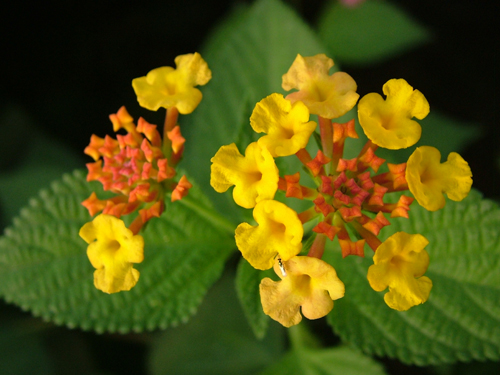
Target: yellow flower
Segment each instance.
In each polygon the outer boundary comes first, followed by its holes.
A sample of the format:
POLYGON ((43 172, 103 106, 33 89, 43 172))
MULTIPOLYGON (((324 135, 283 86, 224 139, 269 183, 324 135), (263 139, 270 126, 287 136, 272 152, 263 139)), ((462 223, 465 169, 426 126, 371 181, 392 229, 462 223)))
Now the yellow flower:
POLYGON ((151 70, 146 76, 137 78, 132 81, 132 85, 137 96, 138 101, 141 106, 150 110, 155 111, 161 107, 168 108, 176 107, 181 114, 189 114, 197 107, 202 98, 202 93, 193 86, 204 85, 211 79, 211 72, 208 66, 199 53, 192 54, 180 55, 175 58, 176 68, 168 67, 162 67, 151 70))
POLYGON ((302 308, 302 314, 309 319, 316 319, 326 316, 333 308, 333 301, 343 297, 345 292, 345 287, 343 283, 338 277, 334 268, 326 262, 316 258, 305 256, 296 256, 283 263, 277 259, 274 265, 275 272, 283 280, 276 282, 267 277, 261 281, 260 288, 261 300, 264 312, 266 314, 286 327, 298 324, 301 320, 300 308, 302 308))
POLYGON ((286 156, 294 154, 301 149, 305 148, 312 133, 316 127, 315 121, 309 121, 309 112, 306 106, 302 102, 298 101, 293 104, 289 101, 283 98, 281 94, 274 93, 260 101, 255 107, 251 116, 250 121, 252 128, 259 133, 266 133, 267 135, 260 138, 258 142, 269 150, 273 157, 282 156, 286 156))
POLYGON ((234 185, 233 196, 235 202, 239 205, 245 208, 252 208, 260 201, 269 199, 273 199, 278 187, 279 173, 273 158, 267 149, 254 142, 249 145, 245 151, 245 156, 242 156, 234 143, 226 146, 222 146, 211 160, 212 164, 211 169, 211 186, 219 193, 225 192, 228 188, 234 185))
POLYGON ((282 259, 286 261, 299 253, 302 247, 303 228, 296 212, 282 203, 274 200, 265 200, 256 204, 253 212, 253 216, 258 225, 254 227, 247 223, 242 223, 236 228, 235 235, 236 243, 243 256, 254 268, 263 270, 270 269, 273 265, 275 256, 279 253, 282 259))
POLYGON ((124 222, 111 215, 101 214, 96 217, 93 221, 85 224, 80 230, 79 234, 89 245, 87 249, 87 254, 92 266, 97 269, 94 273, 94 284, 96 288, 106 293, 113 293, 130 290, 137 282, 139 278, 139 273, 136 269, 132 268, 132 263, 139 263, 143 261, 143 254, 144 242, 142 236, 138 235, 133 235, 132 231, 125 227, 124 222))
POLYGON ((381 147, 389 149, 400 149, 409 147, 413 145, 420 139, 421 133, 421 127, 417 122, 410 119, 414 117, 421 119, 425 118, 429 112, 429 105, 423 94, 419 91, 414 89, 403 79, 391 79, 383 85, 383 92, 387 97, 385 101, 379 93, 370 93, 364 96, 358 103, 358 113, 359 121, 366 135, 372 142, 381 147))
POLYGON ((424 303, 428 299, 432 285, 432 281, 427 277, 422 275, 426 272, 429 262, 429 257, 424 248, 429 242, 425 237, 419 234, 412 235, 404 232, 397 232, 381 244, 377 249, 373 258, 375 264, 369 267, 367 278, 372 288, 376 291, 382 291, 389 287, 389 292, 385 294, 384 299, 388 306, 399 311, 405 311, 413 306, 424 303))
POLYGON ((433 147, 427 146, 423 146, 417 148, 410 157, 407 162, 406 177, 409 189, 420 205, 430 211, 435 211, 444 207, 445 203, 443 193, 447 194, 448 198, 455 201, 460 201, 466 197, 470 191, 472 183, 472 175, 471 170, 467 162, 457 153, 453 152, 449 154, 446 162, 440 164, 441 156, 440 151, 433 147))
POLYGON ((329 70, 334 64, 333 60, 322 54, 310 57, 303 57, 298 54, 288 72, 282 76, 282 86, 284 90, 298 89, 299 91, 289 94, 286 98, 292 102, 302 101, 308 108, 311 114, 316 114, 324 118, 330 119, 340 117, 354 107, 359 97, 356 92, 357 86, 353 78, 346 73, 342 72, 337 72, 329 76, 329 70))

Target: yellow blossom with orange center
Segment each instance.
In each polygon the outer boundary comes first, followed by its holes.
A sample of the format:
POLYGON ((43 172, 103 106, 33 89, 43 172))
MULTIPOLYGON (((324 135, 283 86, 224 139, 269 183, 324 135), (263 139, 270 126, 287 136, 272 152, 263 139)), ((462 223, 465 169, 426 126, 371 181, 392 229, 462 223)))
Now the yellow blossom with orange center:
POLYGON ((373 258, 374 264, 369 267, 367 277, 372 288, 377 291, 382 291, 389 287, 389 292, 385 294, 384 299, 388 306, 399 311, 405 311, 414 306, 426 302, 429 296, 432 286, 432 282, 427 276, 422 276, 427 270, 429 263, 429 256, 424 248, 429 242, 425 237, 419 234, 410 234, 403 232, 397 232, 391 236, 378 247, 373 258))
POLYGON ((260 287, 261 300, 264 312, 266 314, 286 327, 298 324, 302 318, 300 310, 307 319, 318 319, 327 315, 332 309, 334 305, 333 301, 343 297, 345 292, 345 287, 343 283, 338 277, 334 268, 329 264, 317 258, 305 256, 296 256, 287 261, 276 260, 274 264, 274 270, 281 280, 277 282, 265 277, 261 282, 260 287))
POLYGON ((370 93, 364 96, 358 103, 358 113, 359 121, 366 135, 372 142, 381 147, 389 149, 400 149, 409 147, 415 144, 420 139, 421 133, 421 126, 411 118, 415 117, 420 120, 426 117, 429 112, 429 103, 421 92, 412 88, 404 79, 391 79, 383 85, 383 92, 387 97, 385 101, 379 93, 370 93))
POLYGON ((132 85, 137 96, 138 101, 141 106, 150 110, 155 111, 161 107, 168 108, 176 107, 180 114, 189 114, 197 107, 202 98, 202 93, 194 86, 205 85, 211 78, 211 72, 208 66, 199 53, 179 55, 175 58, 176 68, 168 67, 162 67, 151 70, 146 76, 137 78, 132 81, 132 85))
POLYGON ((269 151, 258 143, 254 142, 249 145, 245 151, 245 156, 241 155, 238 149, 234 143, 226 146, 222 146, 211 160, 212 164, 211 169, 211 186, 218 192, 224 192, 229 188, 234 185, 233 196, 235 203, 245 208, 253 208, 259 201, 273 199, 278 187, 279 173, 273 158, 269 151))
POLYGON ((250 123, 255 132, 268 134, 258 140, 259 144, 267 148, 273 157, 293 155, 298 151, 306 146, 312 133, 315 129, 317 125, 314 121, 309 121, 309 111, 305 105, 299 101, 293 104, 288 100, 284 99, 281 94, 274 93, 260 101, 255 107, 250 119, 250 123))
POLYGON ((289 94, 286 98, 292 102, 302 101, 307 107, 311 114, 316 114, 324 118, 330 119, 339 117, 343 115, 353 108, 360 95, 356 93, 357 85, 353 78, 345 72, 339 72, 329 75, 329 70, 333 67, 334 61, 323 54, 319 54, 311 57, 302 57, 299 53, 287 73, 282 76, 282 88, 287 91, 294 89, 299 91, 289 94))
POLYGON ((236 228, 235 235, 236 244, 243 256, 254 268, 263 270, 270 269, 273 265, 275 256, 279 254, 282 259, 286 261, 299 253, 302 247, 303 227, 295 211, 280 202, 272 200, 265 200, 256 204, 253 212, 253 216, 258 225, 254 226, 247 223, 242 223, 236 228))
POLYGON ((121 291, 127 291, 136 285, 139 278, 139 271, 133 268, 133 263, 141 263, 144 257, 143 253, 144 243, 142 236, 133 234, 125 225, 123 221, 111 215, 102 214, 97 216, 94 220, 85 224, 80 230, 79 234, 89 245, 87 249, 87 255, 92 265, 96 270, 94 273, 94 284, 96 288, 106 293, 115 293, 121 291))
POLYGON ((406 178, 409 189, 415 197, 420 205, 430 211, 435 211, 444 207, 445 203, 443 193, 447 194, 448 198, 455 201, 460 201, 466 197, 471 190, 472 182, 472 172, 467 162, 457 153, 453 152, 449 154, 446 162, 440 164, 441 158, 441 154, 436 148, 428 146, 423 146, 417 148, 407 161, 406 178))

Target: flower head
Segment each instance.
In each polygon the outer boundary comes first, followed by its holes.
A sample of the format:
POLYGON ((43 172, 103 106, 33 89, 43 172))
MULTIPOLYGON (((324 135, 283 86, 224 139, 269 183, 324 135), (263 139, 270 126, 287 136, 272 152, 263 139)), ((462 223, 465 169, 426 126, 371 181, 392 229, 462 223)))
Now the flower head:
POLYGON ((345 290, 344 284, 338 277, 334 268, 327 263, 317 258, 305 256, 296 256, 285 262, 277 259, 274 264, 275 273, 283 280, 276 282, 267 277, 261 281, 260 288, 261 300, 264 312, 287 328, 297 324, 302 320, 300 309, 302 307, 302 314, 309 319, 316 319, 326 316, 333 308, 333 301, 343 297, 345 290))
POLYGON ((204 85, 211 79, 211 72, 208 66, 199 53, 195 53, 177 56, 175 60, 176 65, 176 69, 169 67, 162 67, 151 70, 146 76, 137 78, 131 82, 137 96, 140 106, 156 112, 160 107, 167 108, 176 107, 181 114, 189 114, 197 107, 202 98, 202 93, 193 86, 204 85))
POLYGON ((295 60, 287 73, 282 76, 282 86, 284 90, 298 89, 299 91, 289 94, 286 98, 292 102, 301 101, 307 106, 311 114, 316 114, 324 118, 332 119, 343 115, 353 108, 360 96, 356 93, 357 86, 354 80, 347 73, 339 72, 329 75, 330 68, 334 65, 333 60, 322 54, 310 57, 302 57, 299 53, 295 60))
POLYGON ((381 244, 378 248, 373 258, 375 264, 369 267, 367 278, 372 288, 377 291, 382 291, 389 286, 389 292, 385 294, 384 299, 388 306, 399 311, 405 311, 413 306, 424 303, 428 299, 432 286, 432 282, 427 276, 422 276, 426 271, 429 264, 429 257, 424 248, 429 242, 425 237, 419 234, 414 235, 403 232, 397 232, 381 244))
POLYGON ((449 154, 446 162, 440 164, 441 156, 440 151, 433 147, 427 146, 417 147, 408 160, 406 172, 406 178, 409 189, 415 197, 420 205, 430 211, 435 211, 444 207, 445 203, 443 193, 447 194, 448 198, 455 201, 459 201, 465 198, 468 194, 471 188, 472 182, 472 172, 467 162, 457 153, 453 152, 449 154))
POLYGON ((144 242, 142 236, 138 235, 133 235, 132 231, 126 228, 123 221, 113 216, 102 214, 95 218, 92 222, 86 223, 80 230, 79 234, 89 245, 87 251, 88 257, 92 265, 96 270, 94 273, 94 284, 96 288, 106 293, 113 293, 130 290, 137 282, 139 278, 139 271, 133 268, 133 263, 141 263, 143 260, 143 254, 144 242))
POLYGON ((316 127, 316 123, 309 120, 309 111, 305 105, 299 101, 293 104, 288 100, 284 99, 282 95, 275 93, 261 100, 255 107, 250 119, 250 123, 253 129, 258 133, 265 132, 267 135, 260 138, 258 142, 269 150, 273 157, 291 155, 295 153, 306 146, 312 133, 316 127))
MULTIPOLYGON (((162 139, 155 126, 140 118, 137 126, 133 123, 133 119, 123 106, 117 113, 110 116, 115 132, 122 128, 129 133, 125 135, 117 134, 117 140, 107 136, 103 139, 94 135, 92 136, 90 145, 85 149, 85 153, 93 157, 96 162, 87 164, 89 172, 87 177, 88 181, 96 180, 102 183, 104 190, 113 191, 117 196, 104 200, 99 200, 94 193, 82 203, 89 211, 93 215, 101 211, 105 214, 110 214, 119 218, 137 210, 141 206, 147 206, 141 210, 143 219, 161 215, 164 209, 163 197, 165 188, 162 181, 172 179, 176 174, 175 170, 169 163, 162 150, 162 139)), ((146 221, 137 221, 135 227, 138 231, 146 221)))
POLYGON ((302 247, 303 227, 295 211, 280 202, 272 200, 265 200, 256 204, 253 212, 253 216, 258 225, 254 226, 247 223, 240 224, 236 229, 235 234, 236 244, 243 256, 254 268, 264 270, 272 267, 277 253, 285 261, 298 254, 302 247))
POLYGON ((245 208, 253 208, 259 201, 273 199, 278 186, 279 174, 273 158, 269 151, 258 143, 254 142, 247 146, 245 152, 245 156, 242 156, 234 143, 226 146, 222 146, 211 160, 212 164, 211 169, 211 186, 218 192, 224 192, 230 187, 234 185, 233 196, 236 203, 245 208))
POLYGON ((364 96, 358 103, 358 113, 359 121, 367 137, 378 146, 390 149, 399 149, 409 147, 413 145, 420 139, 421 133, 421 126, 416 122, 410 118, 414 117, 421 119, 425 118, 429 112, 429 105, 423 94, 419 91, 414 89, 403 79, 391 79, 383 85, 383 92, 387 97, 385 101, 378 93, 371 93, 364 96))

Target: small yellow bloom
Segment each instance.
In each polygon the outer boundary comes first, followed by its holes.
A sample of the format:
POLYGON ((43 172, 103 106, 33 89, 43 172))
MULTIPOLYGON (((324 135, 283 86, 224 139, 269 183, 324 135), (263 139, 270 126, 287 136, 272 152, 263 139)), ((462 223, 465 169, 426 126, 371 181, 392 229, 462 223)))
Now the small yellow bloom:
POLYGON ((376 291, 382 291, 389 287, 389 292, 385 294, 384 299, 388 306, 399 311, 406 311, 411 307, 426 302, 429 296, 432 286, 432 282, 427 276, 422 276, 427 270, 429 263, 429 257, 424 248, 429 242, 425 237, 419 234, 412 235, 404 232, 397 232, 381 244, 377 249, 373 258, 375 264, 369 267, 367 278, 372 288, 376 291))
POLYGON ((409 147, 415 144, 420 139, 421 133, 421 127, 417 122, 410 119, 414 117, 421 119, 425 118, 429 112, 429 105, 426 99, 422 93, 411 86, 403 79, 391 79, 383 85, 383 92, 387 97, 385 101, 379 93, 370 93, 364 96, 358 103, 358 113, 359 121, 366 135, 372 142, 381 147, 389 149, 400 149, 409 147))
POLYGON ((305 105, 299 101, 293 104, 288 100, 284 99, 281 94, 274 93, 260 101, 255 107, 251 116, 250 121, 252 128, 259 133, 266 133, 267 135, 260 138, 258 142, 269 150, 273 157, 293 155, 301 149, 305 148, 313 131, 317 124, 313 121, 309 121, 309 111, 305 105))
POLYGON ((278 259, 274 264, 275 273, 283 280, 276 282, 266 277, 261 281, 260 288, 261 300, 264 312, 266 314, 286 327, 298 324, 301 320, 300 308, 302 308, 302 314, 309 319, 316 319, 326 316, 333 308, 333 301, 343 297, 345 292, 345 287, 343 283, 338 277, 334 268, 326 262, 316 258, 305 256, 296 256, 280 265, 278 259))
POLYGON ((286 98, 292 102, 302 101, 308 108, 311 114, 316 114, 324 118, 330 119, 340 117, 354 107, 360 95, 356 94, 357 85, 351 76, 344 72, 337 72, 329 76, 329 70, 334 64, 333 60, 322 54, 310 57, 303 57, 298 54, 288 72, 282 76, 282 86, 284 90, 298 89, 299 91, 289 94, 286 98))
POLYGON ((242 223, 236 228, 235 235, 236 243, 243 256, 254 268, 263 270, 270 269, 273 265, 275 256, 279 254, 284 261, 288 260, 299 253, 302 247, 303 228, 296 212, 282 203, 274 200, 265 200, 256 204, 253 212, 253 216, 258 225, 254 227, 247 223, 242 223))
POLYGON ((245 156, 242 156, 234 143, 226 146, 222 146, 211 160, 212 164, 211 169, 211 186, 219 193, 225 192, 228 188, 234 185, 233 196, 235 202, 239 205, 245 208, 252 208, 259 202, 263 200, 273 199, 278 188, 279 172, 272 156, 267 149, 263 147, 259 143, 254 142, 249 145, 245 151, 245 156))
POLYGON ((79 234, 89 245, 87 249, 87 254, 92 266, 97 269, 94 273, 94 284, 96 288, 106 293, 113 293, 130 290, 137 282, 139 278, 139 273, 136 269, 132 268, 132 263, 139 263, 143 261, 143 254, 144 242, 142 236, 138 235, 133 235, 132 231, 125 227, 124 222, 111 215, 101 214, 96 217, 93 221, 85 224, 80 230, 79 234))
POLYGON ((146 76, 137 78, 132 81, 132 85, 137 96, 138 101, 141 106, 150 110, 155 111, 161 107, 168 108, 176 107, 181 114, 189 114, 196 108, 202 99, 202 92, 193 86, 204 85, 211 79, 211 72, 208 66, 199 53, 192 54, 180 55, 175 58, 176 68, 168 67, 162 67, 151 70, 146 76))
POLYGON ((417 148, 410 157, 407 162, 406 177, 409 189, 420 205, 430 211, 435 211, 444 207, 445 203, 443 193, 447 194, 448 198, 455 201, 460 201, 466 197, 471 190, 472 182, 472 172, 467 162, 457 153, 453 152, 449 154, 446 162, 440 164, 441 156, 440 152, 436 148, 428 146, 423 146, 417 148))

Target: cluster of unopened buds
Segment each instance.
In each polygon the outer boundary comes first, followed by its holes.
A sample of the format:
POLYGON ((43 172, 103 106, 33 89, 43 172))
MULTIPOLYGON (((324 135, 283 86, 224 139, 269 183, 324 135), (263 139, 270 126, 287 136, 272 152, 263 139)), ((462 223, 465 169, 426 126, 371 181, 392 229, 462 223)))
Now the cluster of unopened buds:
POLYGON ((432 287, 432 281, 424 275, 429 265, 429 256, 425 249, 428 241, 422 234, 395 233, 384 241, 378 238, 381 229, 390 224, 389 218, 408 218, 410 206, 414 200, 431 212, 445 206, 444 192, 452 200, 459 201, 465 198, 471 189, 472 175, 468 165, 458 153, 450 153, 446 162, 441 163, 440 151, 424 145, 416 149, 405 164, 388 164, 375 154, 378 147, 395 150, 412 146, 420 139, 421 127, 413 118, 424 119, 429 112, 429 105, 422 92, 413 89, 404 79, 391 79, 383 85, 384 98, 376 93, 369 93, 358 101, 356 82, 345 72, 329 74, 334 62, 324 54, 311 57, 298 56, 282 79, 283 90, 296 90, 286 96, 274 93, 257 103, 250 118, 250 124, 255 132, 266 134, 247 147, 243 156, 234 144, 222 146, 211 160, 211 184, 216 191, 223 192, 234 185, 233 197, 236 204, 252 210, 255 224, 242 223, 235 229, 236 244, 242 255, 254 268, 261 270, 274 269, 280 281, 264 278, 259 286, 264 313, 287 327, 300 323, 303 315, 311 320, 323 317, 333 309, 333 301, 344 296, 345 288, 332 265, 322 260, 326 242, 337 237, 343 256, 354 255, 364 257, 365 244, 375 252, 366 278, 375 291, 389 290, 383 298, 389 307, 402 311, 427 301, 432 287), (358 139, 354 119, 344 123, 334 122, 357 105, 359 123, 369 140, 354 159, 343 158, 346 138, 358 139), (274 159, 294 155, 302 162, 305 174, 281 175, 274 159), (300 213, 274 198, 279 189, 286 197, 311 201, 311 207, 300 213), (319 132, 315 137, 319 149, 313 158, 306 148, 318 124, 310 119, 311 113, 318 116, 319 132), (314 239, 310 247, 303 249, 304 225, 312 221, 314 239), (386 195, 407 190, 414 196, 401 195, 396 203, 387 203, 386 195))
POLYGON ((212 77, 207 64, 198 53, 178 56, 175 60, 176 68, 163 67, 152 70, 145 77, 135 78, 132 82, 140 106, 156 112, 160 107, 166 108, 166 116, 162 136, 155 126, 140 118, 135 126, 133 119, 124 107, 110 117, 115 132, 123 129, 127 134, 117 134, 115 139, 107 135, 103 138, 93 135, 85 153, 93 158, 95 162, 87 164, 88 171, 87 180, 101 182, 104 190, 115 194, 109 199, 99 199, 94 192, 81 204, 88 209, 91 216, 101 213, 81 228, 80 235, 88 244, 87 255, 94 268, 94 286, 107 294, 128 290, 135 286, 139 278, 139 271, 133 268, 133 263, 142 263, 144 256, 144 242, 140 232, 148 221, 154 217, 159 217, 165 209, 165 198, 169 195, 172 202, 183 198, 192 186, 184 175, 178 180, 175 167, 182 158, 185 140, 182 136, 177 120, 179 114, 189 114, 197 107, 202 98, 202 93, 194 86, 206 84, 212 77), (127 229, 121 217, 138 212, 127 229))

